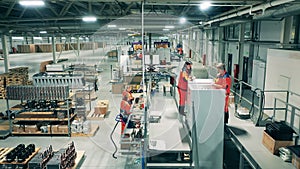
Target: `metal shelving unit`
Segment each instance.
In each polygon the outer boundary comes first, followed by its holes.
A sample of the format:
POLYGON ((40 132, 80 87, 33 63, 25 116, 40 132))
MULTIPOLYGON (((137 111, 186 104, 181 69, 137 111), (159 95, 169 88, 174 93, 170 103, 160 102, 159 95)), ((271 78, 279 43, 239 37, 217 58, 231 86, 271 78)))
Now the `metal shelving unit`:
MULTIPOLYGON (((71 136, 71 131, 70 124, 72 119, 74 119, 75 115, 75 114, 71 115, 70 112, 69 105, 70 107, 69 98, 70 98, 69 91, 69 87, 66 85, 58 85, 56 86, 9 86, 5 89, 7 89, 7 95, 6 99, 8 116, 9 122, 9 132, 12 136, 12 134, 17 134, 12 132, 12 125, 13 119, 11 118, 9 100, 19 100, 22 102, 25 100, 57 100, 64 101, 65 103, 67 114, 66 112, 67 117, 62 119, 57 117, 49 118, 15 118, 14 121, 20 121, 26 124, 27 123, 36 123, 40 121, 49 122, 63 122, 67 121, 67 133, 63 133, 69 135, 67 136, 71 136)), ((36 134, 52 135, 52 131, 50 134, 43 133, 39 133, 37 132, 36 134)), ((42 109, 41 108, 40 112, 47 112, 42 109)), ((25 113, 28 110, 24 110, 25 113)))

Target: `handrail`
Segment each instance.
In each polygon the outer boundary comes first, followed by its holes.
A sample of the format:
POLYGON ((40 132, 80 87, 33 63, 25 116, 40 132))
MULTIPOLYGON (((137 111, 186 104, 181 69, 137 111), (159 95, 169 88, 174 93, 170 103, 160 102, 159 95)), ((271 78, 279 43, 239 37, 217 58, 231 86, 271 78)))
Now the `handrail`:
POLYGON ((276 110, 279 110, 276 108, 277 102, 278 101, 286 105, 285 113, 284 121, 288 123, 292 129, 293 128, 296 132, 297 130, 297 134, 299 134, 300 132, 300 124, 298 124, 299 129, 298 127, 297 129, 294 125, 295 120, 295 116, 296 116, 300 117, 300 114, 296 114, 295 110, 296 110, 300 111, 300 108, 292 104, 288 103, 283 100, 279 98, 274 98, 274 103, 273 116, 272 118, 274 119, 276 115, 276 110), (287 122, 287 113, 290 112, 291 112, 290 122, 287 122), (293 108, 290 111, 288 108, 289 106, 293 108))

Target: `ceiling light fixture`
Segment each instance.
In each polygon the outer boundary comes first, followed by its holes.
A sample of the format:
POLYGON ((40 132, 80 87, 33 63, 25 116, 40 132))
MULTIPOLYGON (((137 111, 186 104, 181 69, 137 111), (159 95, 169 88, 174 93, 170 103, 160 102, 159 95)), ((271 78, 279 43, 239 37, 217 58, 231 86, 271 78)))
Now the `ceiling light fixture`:
POLYGON ((126 30, 126 28, 119 28, 119 30, 126 30))
POLYGON ((163 31, 169 31, 171 29, 164 28, 163 31))
POLYGON ((108 28, 115 28, 117 26, 115 25, 108 25, 108 28))
POLYGON ((48 32, 46 31, 40 31, 40 34, 46 34, 48 32))
POLYGON ((203 10, 207 10, 212 4, 208 1, 206 1, 200 4, 200 9, 203 10))
POLYGON ((186 18, 185 17, 181 17, 180 20, 181 25, 182 24, 186 22, 186 18))
POLYGON ((40 0, 23 0, 19 1, 20 4, 24 6, 44 6, 45 5, 44 1, 40 0))
POLYGON ((92 16, 88 16, 84 17, 81 19, 85 22, 94 22, 98 19, 96 17, 92 16))
POLYGON ((169 26, 165 26, 166 29, 171 29, 176 28, 174 26, 170 25, 169 26))

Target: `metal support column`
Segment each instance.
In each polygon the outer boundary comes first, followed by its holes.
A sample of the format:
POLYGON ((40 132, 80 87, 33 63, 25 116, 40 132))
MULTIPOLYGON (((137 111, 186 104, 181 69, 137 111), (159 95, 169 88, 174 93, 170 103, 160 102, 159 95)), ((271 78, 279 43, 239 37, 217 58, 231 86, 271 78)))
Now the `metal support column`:
POLYGON ((28 36, 25 36, 25 43, 28 44, 29 44, 28 40, 28 36))
POLYGON ((224 38, 224 32, 223 34, 224 30, 224 27, 219 27, 218 30, 218 58, 219 58, 221 62, 226 63, 225 52, 224 42, 223 44, 222 41, 224 38))
POLYGON ((298 44, 299 42, 299 33, 300 29, 299 31, 300 27, 300 15, 296 15, 298 16, 295 16, 295 31, 294 40, 294 44, 298 44))
POLYGON ((204 40, 205 38, 205 44, 204 49, 205 49, 204 53, 206 54, 206 63, 204 64, 208 65, 212 65, 212 56, 211 58, 211 62, 208 62, 208 47, 209 41, 208 36, 209 38, 208 31, 203 32, 205 33, 204 40))
POLYGON ((9 49, 8 51, 14 52, 12 51, 13 45, 12 35, 9 35, 9 46, 10 44, 9 49))
POLYGON ((2 43, 3 54, 4 62, 4 72, 7 73, 9 69, 8 53, 7 42, 7 37, 6 35, 2 35, 1 39, 2 43))
POLYGON ((243 54, 244 56, 244 39, 245 25, 243 22, 241 25, 240 23, 239 32, 239 36, 238 51, 239 64, 240 68, 239 71, 240 69, 239 79, 243 79, 244 73, 244 69, 243 65, 244 59, 243 54))
POLYGON ((51 39, 52 47, 53 61, 55 63, 57 63, 56 54, 56 48, 55 37, 53 34, 51 39))
POLYGON ((152 33, 149 33, 149 51, 151 51, 151 47, 152 43, 151 40, 152 42, 152 33))
POLYGON ((77 45, 77 60, 78 62, 80 51, 80 41, 79 36, 76 37, 77 45))
POLYGON ((31 35, 31 44, 35 44, 34 39, 33 35, 32 37, 31 35))
POLYGON ((282 21, 281 35, 280 39, 281 47, 284 48, 285 46, 285 44, 289 44, 290 39, 293 20, 293 17, 291 16, 284 18, 282 21))
MULTIPOLYGON (((212 36, 211 34, 212 37, 211 42, 211 51, 212 63, 215 63, 215 61, 219 61, 218 58, 215 58, 215 50, 214 52, 215 44, 215 37, 214 39, 215 35, 215 32, 216 34, 215 29, 212 29, 211 32, 212 36)), ((208 38, 209 40, 209 35, 208 38)))
POLYGON ((93 56, 95 53, 95 37, 94 36, 90 37, 92 38, 93 46, 93 56))

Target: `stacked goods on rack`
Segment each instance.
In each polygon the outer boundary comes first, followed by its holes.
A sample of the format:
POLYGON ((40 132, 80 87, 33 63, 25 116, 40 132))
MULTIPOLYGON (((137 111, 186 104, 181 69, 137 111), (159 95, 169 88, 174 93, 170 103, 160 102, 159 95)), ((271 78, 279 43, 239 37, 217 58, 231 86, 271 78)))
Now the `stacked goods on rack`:
POLYGON ((98 42, 98 47, 101 48, 105 48, 106 47, 106 43, 104 42, 98 42))
POLYGON ((17 45, 18 51, 20 53, 35 53, 36 52, 35 47, 35 45, 33 44, 29 44, 27 45, 17 45))
POLYGON ((8 73, 0 74, 0 99, 4 99, 6 96, 6 86, 19 85, 27 85, 28 79, 28 67, 19 67, 10 69, 8 73))
POLYGON ((35 45, 36 51, 36 52, 47 53, 52 52, 52 45, 50 44, 37 44, 35 45))
POLYGON ((0 168, 28 168, 28 162, 36 155, 40 148, 35 148, 35 146, 34 144, 30 144, 26 146, 24 144, 20 144, 14 148, 0 148, 1 152, 0 150, 0 168))
MULTIPOLYGON (((65 169, 74 167, 76 163, 77 153, 76 149, 75 148, 74 142, 71 142, 68 146, 67 148, 63 148, 57 151, 53 151, 51 144, 47 149, 40 153, 39 153, 29 162, 28 167, 28 168, 33 169, 41 169, 45 168, 50 169, 65 169)), ((83 157, 78 157, 81 158, 83 157)))
POLYGON ((28 168, 32 168, 36 169, 34 168, 40 169, 38 168, 42 169, 45 168, 45 167, 47 163, 53 156, 54 152, 51 145, 47 148, 47 149, 42 152, 37 154, 28 164, 28 168))
POLYGON ((98 47, 98 43, 88 42, 90 43, 81 43, 80 45, 80 49, 83 50, 88 50, 97 49, 98 47))
POLYGON ((69 44, 65 44, 61 43, 60 44, 56 44, 56 52, 64 51, 68 51, 70 47, 69 48, 69 44))

